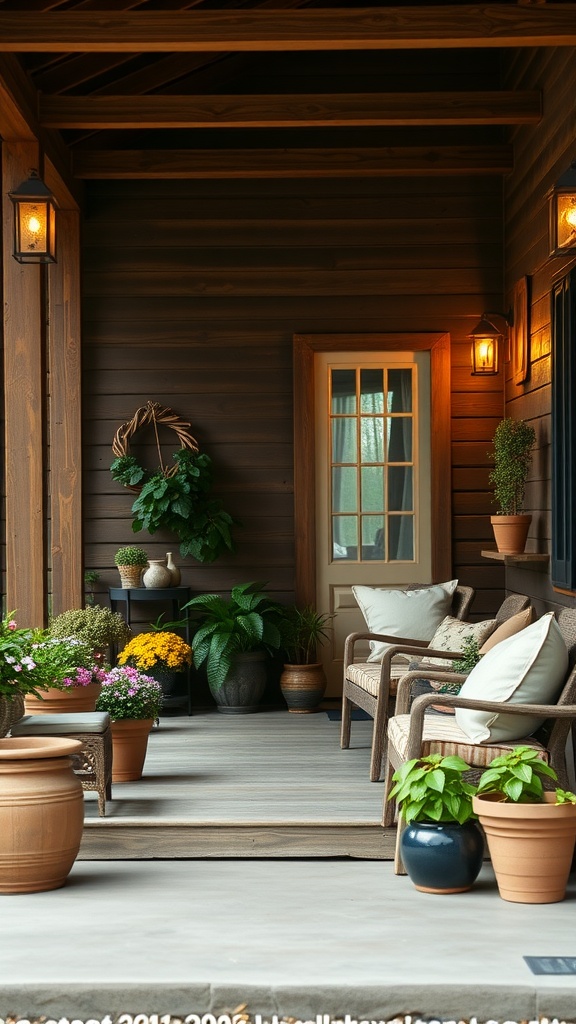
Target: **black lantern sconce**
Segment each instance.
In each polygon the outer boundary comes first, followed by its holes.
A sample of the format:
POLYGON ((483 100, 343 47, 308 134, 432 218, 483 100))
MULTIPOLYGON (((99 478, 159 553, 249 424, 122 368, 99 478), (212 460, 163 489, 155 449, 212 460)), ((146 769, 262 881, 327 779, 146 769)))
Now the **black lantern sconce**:
POLYGON ((40 178, 36 170, 31 170, 29 178, 8 194, 14 206, 14 243, 13 256, 20 263, 56 263, 56 205, 52 193, 40 178))
POLYGON ((576 255, 576 161, 570 167, 559 179, 548 194, 549 206, 549 230, 550 256, 576 255))
MULTIPOLYGON (((482 318, 473 330, 468 336, 471 340, 471 349, 472 375, 496 375, 499 371, 500 344, 507 335, 508 327, 512 326, 513 320, 511 309, 507 314, 486 312, 482 316, 482 318), (493 321, 493 317, 505 322, 506 328, 504 333, 493 321)), ((505 361, 509 360, 509 354, 505 352, 505 361)))

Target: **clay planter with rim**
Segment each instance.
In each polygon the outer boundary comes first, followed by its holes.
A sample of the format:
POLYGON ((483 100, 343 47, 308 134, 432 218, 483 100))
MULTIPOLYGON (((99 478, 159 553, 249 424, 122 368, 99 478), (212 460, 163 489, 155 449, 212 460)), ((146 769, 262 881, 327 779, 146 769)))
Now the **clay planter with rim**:
POLYGON ((315 712, 325 693, 327 681, 323 667, 321 663, 313 664, 285 664, 280 679, 280 687, 290 713, 311 713, 315 712))
POLYGON ((11 699, 4 696, 0 696, 0 737, 6 736, 14 724, 22 718, 25 708, 23 695, 17 691, 11 699))
POLYGON ((101 683, 92 683, 87 686, 75 687, 67 687, 64 691, 56 688, 38 689, 43 695, 42 700, 30 694, 25 696, 25 714, 51 714, 72 713, 93 712, 101 689, 101 683))
POLYGON ((113 753, 112 776, 112 783, 119 783, 138 780, 142 777, 143 768, 147 750, 148 738, 153 725, 154 719, 124 719, 111 722, 113 753))
POLYGON ((524 552, 531 520, 531 515, 515 515, 509 516, 498 515, 490 517, 498 552, 505 554, 520 554, 524 552))
POLYGON ((561 901, 564 897, 571 866, 576 837, 576 805, 570 804, 555 805, 555 793, 544 793, 544 803, 517 803, 502 801, 500 794, 488 794, 473 797, 473 807, 485 832, 491 859, 501 897, 507 901, 523 903, 548 903, 561 901))
POLYGON ((80 781, 72 770, 70 755, 80 752, 82 745, 79 740, 43 736, 39 737, 13 737, 0 739, 0 894, 30 893, 54 889, 63 885, 78 853, 82 836, 84 813, 83 791, 80 781))

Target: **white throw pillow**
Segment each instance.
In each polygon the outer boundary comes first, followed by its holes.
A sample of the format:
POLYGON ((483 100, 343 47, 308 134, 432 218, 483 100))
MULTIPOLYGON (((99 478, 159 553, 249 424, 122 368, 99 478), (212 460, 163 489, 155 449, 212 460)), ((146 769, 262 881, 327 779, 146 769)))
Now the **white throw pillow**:
MULTIPOLYGON (((568 667, 568 654, 564 640, 552 613, 547 613, 535 622, 488 651, 467 678, 460 692, 461 697, 511 703, 550 704, 555 702, 562 688, 568 667)), ((513 741, 529 737, 545 720, 536 716, 517 716, 460 708, 456 708, 456 722, 474 743, 513 741)))
MULTIPOLYGON (((369 631, 403 638, 430 641, 437 627, 449 610, 458 579, 417 590, 393 590, 363 586, 353 586, 352 591, 366 622, 369 631)), ((367 661, 374 662, 381 661, 384 652, 389 645, 378 642, 370 642, 371 652, 367 661)))
MULTIPOLYGON (((429 645, 431 649, 458 652, 463 650, 463 641, 472 636, 480 647, 496 628, 497 624, 497 619, 485 620, 474 623, 465 622, 450 616, 446 616, 439 625, 432 638, 429 645)), ((423 657, 421 664, 435 666, 439 668, 446 667, 452 667, 453 659, 446 659, 423 657)))

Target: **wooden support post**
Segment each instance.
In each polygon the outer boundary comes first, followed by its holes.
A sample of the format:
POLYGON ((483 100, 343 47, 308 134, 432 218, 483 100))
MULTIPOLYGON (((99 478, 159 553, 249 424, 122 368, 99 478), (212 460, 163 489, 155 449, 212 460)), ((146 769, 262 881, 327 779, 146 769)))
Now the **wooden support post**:
POLYGON ((46 519, 44 470, 46 453, 44 425, 45 390, 43 290, 45 268, 37 265, 20 265, 12 257, 12 239, 13 205, 6 194, 28 177, 31 168, 39 169, 39 152, 36 142, 2 141, 3 232, 5 457, 6 519, 6 610, 16 610, 19 625, 39 627, 45 625, 47 598, 46 519))
POLYGON ((52 574, 52 614, 84 606, 82 538, 81 423, 81 376, 79 215, 76 210, 59 210, 57 225, 57 263, 50 267, 48 290, 48 337, 50 480, 50 509, 52 574))

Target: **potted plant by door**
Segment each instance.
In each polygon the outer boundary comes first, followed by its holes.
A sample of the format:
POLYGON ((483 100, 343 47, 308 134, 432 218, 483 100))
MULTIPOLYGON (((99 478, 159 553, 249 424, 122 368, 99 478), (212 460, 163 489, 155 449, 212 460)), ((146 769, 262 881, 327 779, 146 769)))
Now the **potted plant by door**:
POLYGON ((478 875, 482 864, 484 845, 481 833, 476 823, 472 803, 475 787, 464 780, 463 775, 470 767, 461 757, 433 754, 422 758, 405 762, 393 775, 394 786, 388 797, 395 799, 406 825, 401 834, 400 843, 401 856, 409 876, 418 890, 439 895, 469 891, 478 875))
POLYGON ((539 757, 538 750, 522 744, 508 753, 494 759, 480 778, 473 801, 473 807, 485 832, 500 895, 504 899, 511 902, 532 903, 558 902, 564 898, 576 840, 576 794, 560 789, 545 793, 541 778, 557 779, 555 771, 539 757))
POLYGON ((121 583, 121 587, 127 589, 133 589, 141 586, 143 569, 148 566, 148 557, 145 551, 141 548, 133 546, 127 546, 119 549, 115 555, 115 563, 119 571, 121 583))
POLYGON ((269 654, 280 649, 282 641, 280 626, 282 607, 263 593, 265 584, 251 582, 233 587, 230 599, 226 600, 216 594, 198 595, 182 607, 198 612, 199 624, 193 638, 193 658, 196 669, 206 663, 207 678, 211 693, 216 702, 218 711, 225 714, 243 714, 257 712, 267 681, 266 659, 269 654))
POLYGON ((281 629, 283 638, 282 646, 287 658, 280 679, 281 690, 290 712, 295 713, 313 713, 324 696, 327 682, 323 665, 317 661, 317 647, 329 639, 329 627, 331 616, 317 612, 311 605, 300 609, 294 605, 286 608, 283 614, 281 629))
POLYGON ((114 667, 103 678, 101 692, 96 704, 96 710, 109 713, 111 720, 113 755, 112 782, 119 783, 141 779, 148 743, 148 738, 154 722, 159 714, 162 703, 162 689, 158 682, 135 668, 127 665, 114 667))
POLYGON ((526 481, 532 458, 532 452, 535 442, 535 430, 523 420, 505 418, 497 426, 493 440, 494 469, 490 474, 489 479, 494 488, 494 501, 498 508, 498 513, 490 518, 499 552, 511 554, 523 553, 532 516, 523 514, 526 481))

